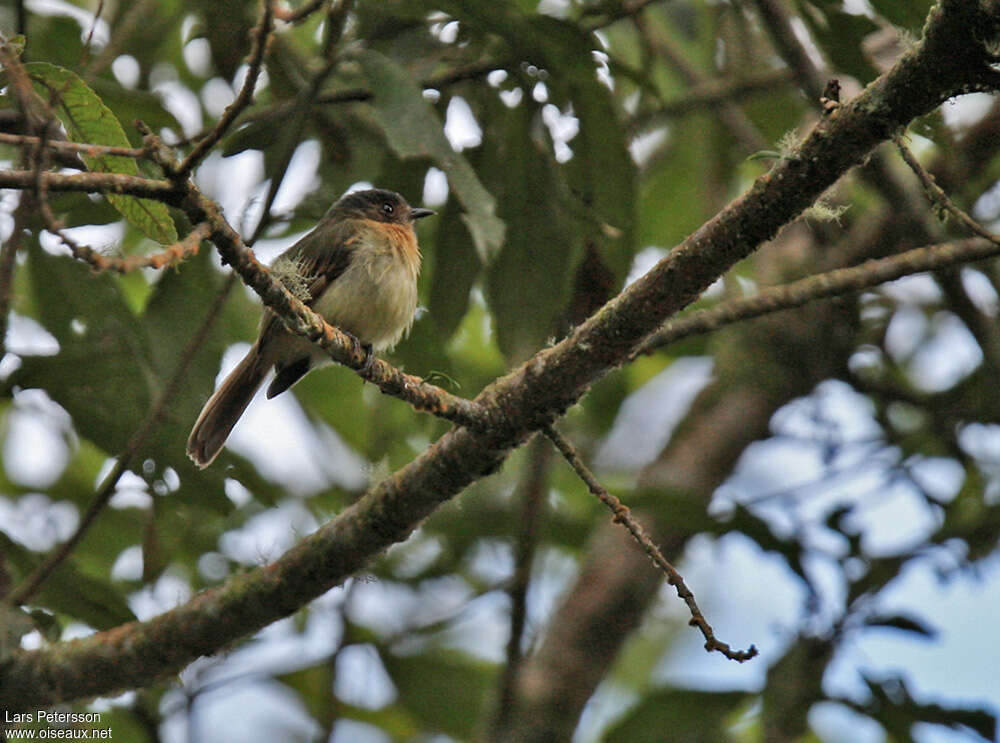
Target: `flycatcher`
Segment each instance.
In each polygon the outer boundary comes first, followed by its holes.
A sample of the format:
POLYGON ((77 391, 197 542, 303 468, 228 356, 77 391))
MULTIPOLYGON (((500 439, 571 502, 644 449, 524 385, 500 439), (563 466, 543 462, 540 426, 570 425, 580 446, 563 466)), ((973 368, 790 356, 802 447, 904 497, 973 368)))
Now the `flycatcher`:
MULTIPOLYGON (((373 189, 349 193, 334 204, 314 229, 276 259, 272 268, 290 290, 328 322, 355 336, 369 352, 392 348, 411 326, 417 304, 417 280, 422 260, 413 225, 416 220, 435 214, 431 209, 412 208, 401 195, 387 190, 373 189)), ((187 454, 201 468, 207 467, 217 456, 235 425, 272 367, 276 373, 266 392, 269 399, 289 388, 310 370, 332 362, 328 354, 320 347, 286 329, 282 321, 270 309, 264 309, 259 336, 248 353, 211 396, 200 413, 187 442, 187 454)))

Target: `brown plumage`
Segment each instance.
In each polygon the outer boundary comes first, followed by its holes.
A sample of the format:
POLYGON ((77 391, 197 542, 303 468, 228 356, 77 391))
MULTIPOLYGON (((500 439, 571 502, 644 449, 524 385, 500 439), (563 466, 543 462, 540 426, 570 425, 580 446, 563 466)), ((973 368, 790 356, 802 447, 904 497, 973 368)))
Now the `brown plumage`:
MULTIPOLYGON (((421 259, 413 222, 434 213, 430 210, 410 207, 400 194, 380 188, 351 193, 336 202, 314 229, 276 259, 273 268, 291 290, 329 322, 350 333, 372 351, 392 348, 411 326, 417 303, 417 280, 421 259)), ((268 399, 284 391, 312 369, 330 362, 329 354, 302 337, 290 333, 272 311, 265 309, 258 338, 249 352, 207 401, 193 428, 187 443, 187 453, 199 467, 205 468, 218 456, 229 434, 272 367, 277 374, 267 389, 268 399)))

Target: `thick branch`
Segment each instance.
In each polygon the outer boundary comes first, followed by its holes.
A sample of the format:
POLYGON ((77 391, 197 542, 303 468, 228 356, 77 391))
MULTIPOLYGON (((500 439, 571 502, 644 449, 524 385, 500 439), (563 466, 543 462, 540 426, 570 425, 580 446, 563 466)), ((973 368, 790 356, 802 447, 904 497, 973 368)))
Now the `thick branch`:
MULTIPOLYGON (((950 0, 933 9, 925 40, 855 99, 822 120, 801 145, 794 159, 784 160, 650 271, 559 344, 547 349, 485 390, 475 401, 491 413, 482 428, 454 428, 413 461, 272 564, 237 577, 146 623, 135 623, 35 652, 17 652, 1 662, 0 707, 14 711, 140 686, 175 672, 197 657, 212 652, 291 613, 354 573, 392 544, 406 539, 425 517, 472 482, 496 470, 512 448, 556 418, 583 395, 591 383, 626 360, 634 349, 669 316, 688 304, 729 267, 749 254, 808 206, 838 178, 896 130, 952 96, 983 85, 991 76, 980 39, 993 37, 1000 10, 987 17, 980 4, 950 0)), ((186 200, 187 209, 201 212, 206 206, 186 200)))

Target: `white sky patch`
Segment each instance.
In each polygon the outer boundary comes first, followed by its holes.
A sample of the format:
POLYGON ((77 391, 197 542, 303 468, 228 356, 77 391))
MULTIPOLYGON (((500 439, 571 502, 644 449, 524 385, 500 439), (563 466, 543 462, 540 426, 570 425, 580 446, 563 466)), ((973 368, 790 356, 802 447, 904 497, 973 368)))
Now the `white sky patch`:
POLYGON ((482 131, 468 104, 463 98, 456 96, 451 99, 448 104, 444 132, 454 150, 460 152, 467 148, 473 148, 479 146, 482 141, 482 131))
POLYGON ((441 42, 447 44, 453 44, 457 40, 460 28, 460 25, 458 21, 450 21, 439 27, 438 36, 441 42))
POLYGON ((568 143, 579 133, 579 119, 570 112, 563 113, 555 104, 547 104, 542 107, 541 116, 550 133, 553 143, 556 160, 560 162, 567 162, 572 156, 572 151, 568 143))
MULTIPOLYGON (((125 233, 125 222, 115 222, 110 224, 100 225, 84 225, 63 229, 62 232, 76 242, 90 247, 106 254, 113 255, 117 253, 125 233)), ((43 230, 39 235, 39 241, 42 248, 47 252, 54 255, 70 255, 70 250, 57 235, 43 230)))
POLYGON ((443 171, 433 166, 429 168, 425 178, 424 188, 422 198, 422 205, 430 207, 436 207, 443 206, 447 200, 449 193, 449 188, 447 177, 443 171))
POLYGON ((369 644, 352 644, 342 649, 337 655, 334 692, 338 699, 347 704, 355 705, 363 709, 378 709, 393 702, 397 698, 398 694, 375 649, 369 644))
POLYGON ((170 66, 161 64, 154 68, 151 78, 151 89, 161 98, 163 106, 170 112, 182 127, 182 135, 187 136, 193 136, 201 130, 203 125, 200 103, 196 95, 188 88, 176 79, 176 74, 170 66), (164 67, 169 67, 169 75, 164 71, 164 67), (161 74, 155 75, 159 69, 161 74))
POLYGON ((60 430, 60 426, 37 411, 16 406, 7 417, 7 429, 3 447, 4 471, 11 480, 24 486, 44 490, 54 483, 69 461, 70 452, 65 437, 60 430))
POLYGON ((599 447, 595 459, 596 466, 635 471, 653 461, 666 444, 675 427, 685 416, 694 398, 710 380, 712 363, 708 358, 686 357, 677 360, 666 369, 629 396, 621 406, 612 428, 599 447))
POLYGON ((734 533, 717 540, 700 534, 690 541, 679 569, 689 586, 693 586, 700 607, 711 620, 716 633, 733 647, 744 648, 754 643, 762 655, 759 662, 739 664, 728 660, 718 653, 705 654, 702 634, 687 626, 688 608, 664 582, 661 588, 660 599, 647 621, 673 620, 683 627, 654 674, 655 682, 705 690, 741 689, 757 691, 762 687, 768 664, 778 657, 791 637, 790 631, 800 620, 805 591, 801 583, 792 576, 782 558, 766 552, 744 535, 734 533))
POLYGON ((983 360, 982 351, 967 327, 953 314, 941 311, 933 317, 931 323, 931 334, 928 340, 920 346, 913 357, 909 370, 915 383, 922 389, 929 391, 942 391, 950 388, 975 370, 983 360))
POLYGON ((942 301, 942 294, 940 288, 929 274, 923 273, 900 278, 882 285, 880 290, 899 304, 921 304, 938 303, 942 301))
POLYGON ((142 579, 143 563, 142 548, 138 544, 128 547, 119 554, 114 563, 111 570, 111 579, 117 581, 138 581, 142 579))
POLYGON ((35 319, 12 312, 9 321, 6 346, 8 352, 20 355, 53 355, 59 352, 59 342, 35 319))
POLYGON ((213 77, 207 81, 201 89, 200 98, 205 110, 209 115, 217 118, 221 116, 225 110, 235 99, 235 93, 229 84, 222 77, 213 77))
POLYGON ((117 81, 124 87, 130 89, 134 89, 140 80, 141 70, 139 63, 133 55, 120 55, 112 62, 111 69, 117 81))
POLYGON ((961 705, 1000 705, 1000 687, 996 683, 996 669, 1000 661, 1000 643, 971 641, 982 636, 985 618, 1000 616, 1000 559, 995 555, 980 563, 977 571, 961 572, 943 580, 933 558, 914 561, 880 594, 875 609, 884 614, 900 613, 918 617, 938 631, 937 638, 928 639, 910 633, 875 628, 856 633, 852 641, 844 643, 837 660, 828 672, 826 687, 833 694, 842 693, 863 698, 866 690, 856 670, 860 666, 876 677, 895 674, 903 662, 910 692, 923 701, 958 700, 961 705))
POLYGON ((864 15, 870 17, 874 17, 874 11, 868 0, 843 0, 844 10, 847 13, 855 15, 864 15))
POLYGON ((54 483, 68 462, 70 453, 65 434, 72 428, 72 422, 67 412, 50 398, 43 390, 28 389, 17 391, 7 422, 8 427, 3 445, 4 470, 12 480, 25 486, 43 489, 54 483))
POLYGON ((499 95, 502 103, 509 108, 514 108, 519 104, 523 96, 523 91, 520 87, 509 90, 501 91, 499 95))
POLYGON ((894 312, 885 333, 885 350, 897 361, 905 360, 915 353, 928 329, 928 319, 920 309, 912 306, 904 306, 894 312))
POLYGON ((633 139, 629 145, 629 150, 634 162, 640 166, 644 165, 655 153, 659 151, 668 138, 668 127, 660 127, 641 134, 633 139))
POLYGON ((823 56, 820 51, 815 45, 811 35, 806 25, 798 16, 789 18, 796 37, 814 65, 821 70, 825 69, 826 65, 823 56))
POLYGON ((314 139, 308 139, 299 144, 290 161, 286 175, 276 195, 272 208, 275 213, 280 214, 294 210, 307 195, 320 186, 320 180, 318 174, 318 166, 322 157, 321 147, 318 141, 314 139))
MULTIPOLYGON (((209 155, 198 169, 197 178, 199 185, 206 194, 220 203, 228 220, 237 227, 243 224, 248 212, 253 211, 251 202, 255 192, 259 189, 264 173, 264 155, 258 150, 246 150, 235 155, 224 158, 216 151, 209 155)), ((254 214, 259 213, 259 203, 254 214)))
POLYGON ((851 741, 851 743, 884 743, 886 737, 882 727, 870 717, 858 713, 846 706, 829 702, 821 702, 811 707, 808 714, 809 725, 819 734, 819 739, 829 741, 851 741))
POLYGON ((46 495, 30 493, 13 500, 0 496, 0 530, 29 549, 39 552, 47 552, 57 544, 68 539, 79 523, 79 515, 75 506, 67 502, 54 502, 46 495))
POLYGON ((947 126, 954 128, 961 129, 972 126, 981 120, 992 108, 995 100, 993 95, 982 93, 970 93, 956 98, 950 99, 939 109, 947 126))
POLYGON ((251 518, 239 529, 226 532, 219 537, 219 551, 230 559, 243 565, 254 566, 267 563, 276 559, 301 539, 314 531, 318 525, 315 518, 300 500, 289 499, 251 518))
POLYGON ((140 621, 145 621, 165 612, 182 604, 189 600, 192 594, 191 586, 184 580, 168 572, 161 576, 154 584, 146 586, 130 596, 129 605, 140 621))
MULTIPOLYGON (((233 85, 234 90, 240 90, 244 85, 250 69, 248 64, 243 64, 238 67, 234 76, 233 85)), ((254 89, 254 95, 258 94, 269 85, 269 78, 266 67, 262 67, 259 72, 254 89)))
POLYGON ((961 275, 963 286, 973 303, 983 312, 993 317, 997 316, 1000 303, 1000 297, 992 283, 981 271, 964 266, 961 270, 961 275))
POLYGON ((86 39, 93 29, 91 40, 93 47, 99 49, 105 46, 110 38, 110 30, 107 22, 102 19, 95 20, 93 14, 70 3, 63 0, 28 0, 25 4, 27 10, 33 13, 46 16, 67 16, 76 21, 81 27, 81 39, 86 39))
POLYGON ((648 247, 639 251, 633 259, 633 263, 626 280, 625 285, 628 286, 655 266, 660 260, 666 256, 668 251, 662 248, 656 247, 648 247))
POLYGON ((195 75, 199 77, 207 77, 212 71, 210 44, 206 38, 202 37, 196 37, 187 42, 183 47, 182 54, 184 62, 188 69, 195 75))
POLYGON ((537 7, 537 11, 541 14, 548 15, 559 18, 564 18, 568 15, 571 5, 570 0, 540 0, 537 7))
POLYGON ((599 51, 593 51, 592 54, 597 63, 596 72, 598 80, 612 91, 615 89, 615 82, 610 70, 609 62, 609 58, 606 53, 599 51))

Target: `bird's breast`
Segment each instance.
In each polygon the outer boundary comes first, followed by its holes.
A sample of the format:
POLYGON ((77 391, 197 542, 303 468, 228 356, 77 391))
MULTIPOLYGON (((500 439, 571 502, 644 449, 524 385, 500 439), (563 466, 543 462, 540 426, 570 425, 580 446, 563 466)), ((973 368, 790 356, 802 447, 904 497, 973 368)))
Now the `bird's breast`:
POLYGON ((406 227, 381 224, 378 231, 367 231, 352 249, 352 258, 347 268, 313 304, 313 308, 330 322, 347 331, 376 350, 391 348, 411 326, 417 305, 417 276, 419 272, 420 258, 412 230, 406 227))

